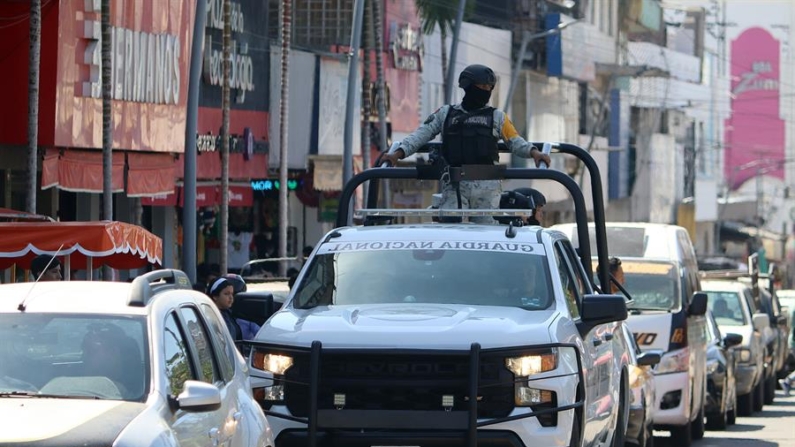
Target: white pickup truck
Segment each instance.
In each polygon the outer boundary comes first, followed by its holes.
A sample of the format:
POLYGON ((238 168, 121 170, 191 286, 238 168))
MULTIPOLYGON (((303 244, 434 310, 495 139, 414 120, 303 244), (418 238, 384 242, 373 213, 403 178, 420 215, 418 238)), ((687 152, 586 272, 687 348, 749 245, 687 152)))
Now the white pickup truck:
MULTIPOLYGON (((419 223, 353 226, 341 225, 322 238, 302 270, 286 304, 266 322, 248 351, 252 372, 252 386, 272 425, 276 447, 311 446, 598 446, 623 447, 629 408, 628 346, 620 325, 627 315, 625 297, 595 293, 591 274, 564 234, 534 226, 419 223)), ((385 174, 413 168, 382 168, 385 174)))

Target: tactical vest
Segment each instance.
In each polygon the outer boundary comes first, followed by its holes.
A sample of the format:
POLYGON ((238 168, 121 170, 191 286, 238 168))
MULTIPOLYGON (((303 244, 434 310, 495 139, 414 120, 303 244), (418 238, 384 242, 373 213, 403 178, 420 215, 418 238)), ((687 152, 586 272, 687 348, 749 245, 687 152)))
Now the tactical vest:
POLYGON ((493 134, 494 118, 494 108, 486 107, 472 112, 468 112, 450 107, 445 120, 442 135, 442 155, 449 165, 455 167, 471 164, 493 164, 499 160, 497 141, 493 134))

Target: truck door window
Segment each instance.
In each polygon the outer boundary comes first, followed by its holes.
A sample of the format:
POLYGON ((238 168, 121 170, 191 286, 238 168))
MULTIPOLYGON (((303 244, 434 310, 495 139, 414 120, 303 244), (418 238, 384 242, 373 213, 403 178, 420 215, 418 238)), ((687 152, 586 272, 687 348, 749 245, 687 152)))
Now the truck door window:
POLYGON ((576 281, 573 277, 561 248, 560 244, 556 244, 554 249, 557 268, 563 290, 565 295, 565 299, 567 306, 572 318, 576 319, 580 317, 579 306, 579 299, 576 281))

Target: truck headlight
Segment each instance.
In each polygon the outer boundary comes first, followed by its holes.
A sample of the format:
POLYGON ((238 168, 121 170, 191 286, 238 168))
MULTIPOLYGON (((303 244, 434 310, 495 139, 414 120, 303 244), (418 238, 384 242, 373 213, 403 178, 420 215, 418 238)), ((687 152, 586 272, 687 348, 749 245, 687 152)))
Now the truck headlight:
POLYGON ((266 353, 258 351, 255 351, 253 355, 252 364, 253 367, 261 370, 270 372, 276 375, 284 375, 287 370, 293 365, 293 359, 288 356, 277 354, 266 353))
POLYGON ((549 353, 539 354, 534 354, 521 357, 509 358, 505 360, 506 367, 517 377, 528 377, 543 372, 554 370, 557 366, 557 352, 553 351, 549 353))
POLYGON ((682 372, 686 372, 689 370, 690 362, 689 347, 669 352, 663 355, 660 362, 654 372, 657 374, 664 374, 682 372))

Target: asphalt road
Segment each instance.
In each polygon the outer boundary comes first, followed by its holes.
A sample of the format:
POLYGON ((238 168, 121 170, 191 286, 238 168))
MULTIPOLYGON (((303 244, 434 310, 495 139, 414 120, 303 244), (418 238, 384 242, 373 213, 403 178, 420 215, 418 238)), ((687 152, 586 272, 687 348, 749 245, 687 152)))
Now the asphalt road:
MULTIPOLYGON (((736 425, 730 427, 725 431, 707 431, 704 439, 693 443, 693 447, 795 447, 795 392, 789 397, 784 397, 783 392, 779 390, 773 405, 766 405, 761 413, 756 413, 751 417, 738 417, 736 425)), ((655 432, 655 447, 679 447, 668 441, 668 432, 655 432)))

